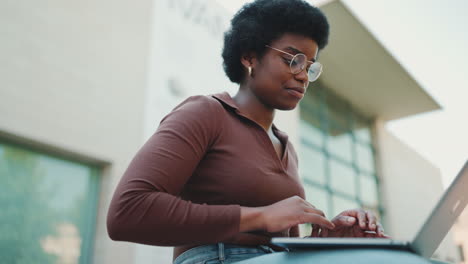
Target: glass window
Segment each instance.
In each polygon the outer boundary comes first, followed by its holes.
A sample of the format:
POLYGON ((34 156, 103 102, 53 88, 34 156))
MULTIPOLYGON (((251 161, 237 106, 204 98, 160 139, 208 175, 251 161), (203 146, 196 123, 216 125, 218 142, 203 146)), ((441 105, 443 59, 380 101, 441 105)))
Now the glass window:
POLYGON ((371 129, 370 127, 372 122, 368 120, 360 115, 356 113, 353 113, 352 117, 353 125, 353 129, 356 139, 363 143, 367 143, 369 144, 372 142, 371 137, 371 129))
POLYGON ((356 145, 356 157, 357 165, 360 169, 372 174, 375 172, 374 165, 374 158, 371 145, 370 145, 358 143, 354 145, 356 145))
POLYGON ((326 95, 326 117, 328 121, 333 127, 337 127, 341 128, 345 130, 350 130, 351 126, 351 110, 349 104, 344 100, 340 98, 333 93, 329 90, 327 90, 326 95))
POLYGON ((0 255, 5 263, 89 263, 94 230, 94 219, 96 210, 98 183, 98 173, 96 168, 73 162, 60 159, 14 146, 0 143, 0 208, 2 208, 0 223, 0 255))
POLYGON ((304 144, 308 145, 312 145, 318 147, 318 148, 322 147, 323 143, 323 139, 324 137, 322 132, 319 127, 317 127, 304 120, 301 120, 299 130, 300 128, 300 135, 302 140, 304 144))
POLYGON ((333 191, 338 191, 349 195, 355 198, 356 194, 356 173, 354 168, 337 161, 333 159, 330 159, 330 179, 331 187, 333 191))
POLYGON ((366 143, 370 143, 371 141, 371 135, 370 128, 366 127, 359 127, 361 128, 356 128, 354 129, 354 133, 357 139, 361 141, 366 143))
POLYGON ((336 214, 344 210, 361 206, 373 210, 377 214, 381 213, 378 198, 378 185, 375 168, 372 135, 371 130, 372 120, 366 117, 353 109, 350 103, 336 95, 322 83, 314 81, 313 89, 305 96, 300 105, 300 113, 301 119, 300 128, 301 144, 299 156, 300 161, 299 166, 300 173, 306 183, 304 187, 307 193, 319 193, 328 197, 333 194, 333 199, 325 199, 328 210, 336 214))
POLYGON ((378 194, 377 185, 375 177, 374 177, 370 175, 362 175, 362 173, 359 177, 360 185, 360 198, 362 202, 368 206, 373 207, 377 207, 378 203, 378 194))
POLYGON ((353 146, 352 148, 353 143, 351 134, 343 130, 339 129, 329 129, 329 133, 327 139, 327 148, 330 153, 350 163, 352 162, 353 158, 353 146))
POLYGON ((333 215, 329 217, 332 218, 344 211, 350 209, 358 208, 360 207, 358 202, 355 200, 344 198, 336 194, 332 196, 333 210, 333 215))
POLYGON ((299 158, 299 173, 302 178, 306 178, 318 184, 325 185, 326 181, 325 172, 325 158, 322 153, 317 151, 312 148, 302 145, 300 149, 299 158))
POLYGON ((318 187, 311 185, 305 184, 306 189, 305 187, 306 200, 320 210, 322 210, 328 218, 330 212, 329 199, 329 193, 323 188, 318 187))

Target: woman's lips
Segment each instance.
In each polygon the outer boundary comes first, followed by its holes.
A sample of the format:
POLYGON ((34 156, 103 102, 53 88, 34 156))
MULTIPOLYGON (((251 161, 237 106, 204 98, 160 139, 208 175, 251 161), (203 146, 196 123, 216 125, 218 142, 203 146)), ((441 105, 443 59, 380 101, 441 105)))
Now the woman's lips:
POLYGON ((287 92, 293 96, 299 99, 302 99, 304 96, 305 89, 300 87, 295 87, 293 88, 286 88, 287 92))

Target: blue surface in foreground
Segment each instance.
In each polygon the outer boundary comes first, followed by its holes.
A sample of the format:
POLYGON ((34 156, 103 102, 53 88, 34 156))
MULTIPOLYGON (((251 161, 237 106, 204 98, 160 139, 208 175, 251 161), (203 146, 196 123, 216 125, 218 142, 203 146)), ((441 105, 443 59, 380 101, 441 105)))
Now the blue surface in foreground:
POLYGON ((253 258, 235 263, 238 264, 257 264, 261 263, 276 264, 302 264, 306 263, 317 264, 348 264, 352 263, 373 264, 377 263, 380 264, 404 264, 408 263, 415 264, 440 264, 445 262, 425 259, 411 252, 405 251, 382 249, 331 249, 327 250, 313 250, 275 253, 253 258))

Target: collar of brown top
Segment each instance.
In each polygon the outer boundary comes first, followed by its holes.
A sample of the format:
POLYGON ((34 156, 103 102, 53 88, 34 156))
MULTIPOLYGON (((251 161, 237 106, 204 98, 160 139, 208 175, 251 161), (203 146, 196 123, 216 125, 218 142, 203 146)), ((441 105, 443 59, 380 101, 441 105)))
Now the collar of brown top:
POLYGON ((224 93, 214 94, 211 96, 217 99, 224 104, 235 110, 238 110, 238 107, 235 102, 232 98, 228 92, 222 92, 224 93))
MULTIPOLYGON (((211 96, 230 108, 236 113, 239 115, 244 117, 256 123, 254 120, 247 115, 241 112, 233 99, 228 92, 222 92, 224 93, 212 94, 211 96)), ((276 135, 284 142, 286 142, 288 138, 287 134, 278 129, 275 125, 276 124, 272 124, 272 128, 276 135)))

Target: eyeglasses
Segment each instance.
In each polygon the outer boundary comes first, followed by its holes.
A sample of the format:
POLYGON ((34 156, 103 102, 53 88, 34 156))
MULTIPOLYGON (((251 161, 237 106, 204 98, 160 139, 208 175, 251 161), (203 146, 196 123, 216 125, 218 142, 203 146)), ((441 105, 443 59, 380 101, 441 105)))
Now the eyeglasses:
POLYGON ((322 64, 320 62, 312 61, 308 61, 306 55, 301 53, 299 53, 294 55, 279 49, 272 47, 268 45, 264 45, 269 48, 288 55, 292 57, 292 58, 289 62, 290 69, 291 73, 295 75, 300 73, 301 72, 305 69, 307 70, 308 82, 312 82, 318 79, 318 78, 322 72, 323 68, 322 64))

